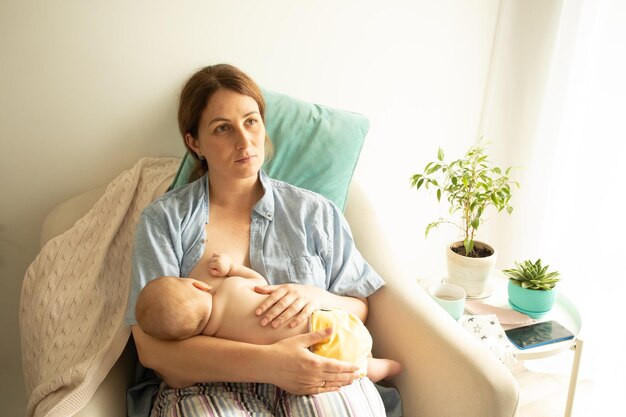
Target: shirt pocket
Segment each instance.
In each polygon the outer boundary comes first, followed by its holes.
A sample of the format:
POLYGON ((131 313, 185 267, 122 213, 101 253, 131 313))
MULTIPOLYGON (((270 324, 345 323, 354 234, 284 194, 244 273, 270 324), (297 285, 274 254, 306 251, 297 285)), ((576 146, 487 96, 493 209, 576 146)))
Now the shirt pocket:
POLYGON ((315 286, 326 289, 326 278, 325 269, 321 257, 313 255, 314 256, 303 256, 291 258, 288 263, 288 270, 289 282, 291 283, 315 286))

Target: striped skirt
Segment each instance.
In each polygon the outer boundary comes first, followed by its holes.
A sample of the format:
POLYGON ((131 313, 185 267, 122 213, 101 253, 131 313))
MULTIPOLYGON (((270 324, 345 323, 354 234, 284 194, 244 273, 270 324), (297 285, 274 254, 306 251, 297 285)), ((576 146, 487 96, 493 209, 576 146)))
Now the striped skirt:
POLYGON ((292 395, 271 384, 245 383, 204 383, 181 389, 174 389, 162 384, 151 412, 151 417, 241 417, 245 416, 268 417, 385 417, 385 410, 379 394, 372 382, 366 378, 362 378, 336 392, 307 396, 292 395))

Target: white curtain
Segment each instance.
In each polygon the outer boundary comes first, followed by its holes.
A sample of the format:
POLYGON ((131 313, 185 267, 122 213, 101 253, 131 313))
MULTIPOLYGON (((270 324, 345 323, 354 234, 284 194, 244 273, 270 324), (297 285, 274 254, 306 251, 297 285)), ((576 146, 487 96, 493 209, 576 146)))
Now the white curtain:
POLYGON ((583 334, 586 343, 582 359, 582 376, 593 379, 598 404, 620 403, 626 388, 626 228, 625 224, 626 110, 626 2, 622 0, 567 0, 562 3, 556 19, 556 33, 552 58, 546 70, 547 77, 538 106, 538 115, 535 134, 511 145, 513 149, 524 147, 530 150, 520 163, 525 167, 522 184, 524 188, 515 204, 525 212, 506 231, 506 239, 516 241, 506 247, 510 259, 540 257, 562 272, 562 281, 558 287, 576 302, 583 315, 583 334))

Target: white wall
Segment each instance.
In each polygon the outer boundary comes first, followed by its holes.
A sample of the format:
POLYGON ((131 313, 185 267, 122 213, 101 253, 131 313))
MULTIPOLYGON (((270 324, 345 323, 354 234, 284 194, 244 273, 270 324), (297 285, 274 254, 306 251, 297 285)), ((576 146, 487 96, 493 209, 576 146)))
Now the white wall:
POLYGON ((438 145, 452 155, 460 155, 477 136, 499 0, 336 1, 245 1, 223 2, 199 1, 124 1, 90 2, 71 0, 61 2, 2 0, 0 9, 0 183, 3 199, 0 209, 0 320, 3 336, 0 340, 0 415, 22 416, 25 402, 21 373, 17 316, 22 275, 38 249, 38 233, 45 213, 70 196, 107 182, 144 155, 181 155, 183 150, 175 123, 176 96, 182 81, 198 67, 217 62, 232 62, 251 74, 261 85, 309 100, 367 114, 372 127, 356 174, 368 188, 396 244, 399 259, 417 277, 438 278, 443 267, 443 246, 453 231, 441 230, 425 241, 423 227, 438 216, 433 199, 410 190, 408 178, 436 155, 438 145))

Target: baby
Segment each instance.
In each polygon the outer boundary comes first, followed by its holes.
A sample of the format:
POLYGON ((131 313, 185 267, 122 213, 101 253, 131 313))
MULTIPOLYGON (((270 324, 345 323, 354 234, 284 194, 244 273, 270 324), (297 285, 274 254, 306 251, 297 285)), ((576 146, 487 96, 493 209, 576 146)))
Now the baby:
POLYGON ((367 329, 357 316, 344 310, 319 310, 312 313, 308 323, 301 323, 295 327, 283 326, 276 328, 262 327, 254 311, 267 295, 256 293, 253 287, 267 285, 266 280, 255 271, 242 265, 235 265, 227 255, 216 252, 210 262, 210 272, 213 276, 225 277, 219 285, 212 288, 204 282, 189 278, 163 277, 150 281, 140 293, 136 305, 136 316, 139 325, 144 332, 156 338, 166 340, 181 340, 197 335, 203 335, 256 344, 271 344, 288 337, 332 327, 333 332, 328 341, 312 346, 311 351, 320 355, 354 363, 360 366, 361 376, 367 375, 374 382, 396 375, 402 370, 400 364, 392 360, 371 357, 372 338, 367 329))

